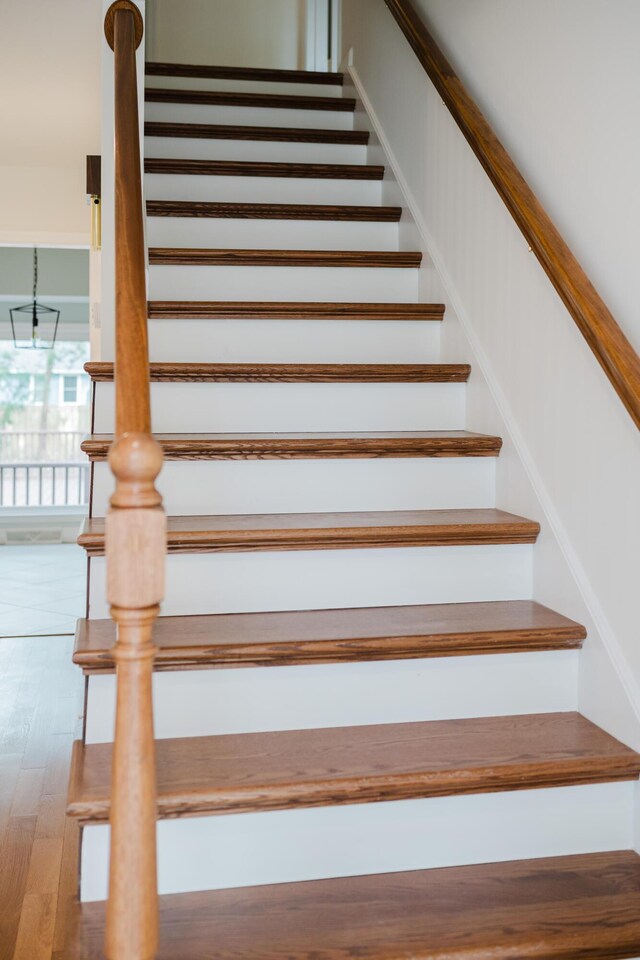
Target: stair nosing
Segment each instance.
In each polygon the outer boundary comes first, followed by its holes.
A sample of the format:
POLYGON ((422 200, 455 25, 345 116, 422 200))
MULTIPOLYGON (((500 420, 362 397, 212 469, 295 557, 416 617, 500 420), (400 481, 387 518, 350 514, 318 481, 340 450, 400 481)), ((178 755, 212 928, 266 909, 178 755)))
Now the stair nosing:
POLYGON ((230 219, 262 219, 355 222, 399 222, 403 211, 400 207, 367 205, 231 202, 206 201, 146 200, 147 217, 156 217, 230 219))
POLYGON ((148 302, 148 319, 268 319, 322 320, 327 321, 344 320, 363 321, 368 320, 381 321, 441 322, 444 316, 445 304, 421 303, 369 303, 313 301, 177 301, 156 300, 148 302))
MULTIPOLYGON (((281 382, 300 383, 317 382, 340 383, 356 382, 397 383, 416 382, 420 383, 467 382, 471 368, 469 364, 428 363, 424 364, 353 364, 239 363, 226 363, 150 362, 150 382, 281 382)), ((114 362, 91 361, 84 364, 84 369, 93 382, 112 382, 114 375, 114 362)))
POLYGON ((170 158, 148 158, 144 159, 144 171, 146 175, 178 175, 310 179, 370 181, 381 181, 384 177, 384 165, 362 164, 263 161, 246 161, 170 158))
POLYGON ((422 261, 421 251, 410 252, 314 250, 222 248, 180 248, 150 247, 149 252, 149 265, 172 266, 190 265, 195 266, 251 266, 377 269, 418 269, 422 261))
MULTIPOLYGON (((154 638, 158 650, 153 670, 205 669, 417 659, 573 650, 579 649, 586 637, 585 627, 533 601, 494 601, 463 604, 439 604, 390 607, 161 617, 156 623, 154 638), (196 628, 189 645, 177 645, 174 639, 196 628), (454 618, 463 611, 473 626, 466 629, 454 618), (385 631, 379 628, 390 615, 393 621, 385 631), (454 617, 453 630, 446 630, 448 616, 454 617), (529 621, 517 622, 523 611, 529 613, 529 621), (410 629, 399 630, 398 626, 408 618, 410 629), (413 623, 416 613, 423 624, 421 629, 413 623), (371 619, 376 621, 378 632, 371 630, 371 619), (329 631, 327 623, 337 624, 329 631)), ((114 620, 81 620, 77 624, 73 660, 88 675, 114 671, 112 648, 115 638, 114 620), (100 646, 90 646, 89 639, 92 633, 103 641, 100 646)))
POLYGON ((279 69, 238 67, 176 63, 164 61, 145 61, 145 76, 176 76, 209 79, 222 79, 255 80, 267 82, 278 82, 305 83, 332 86, 344 86, 344 74, 340 72, 310 71, 279 69))
MULTIPOLYGON (((174 555, 203 553, 386 548, 534 544, 540 531, 540 523, 494 509, 486 510, 472 508, 459 510, 373 511, 355 513, 192 516, 169 517, 167 552, 174 555), (343 519, 323 525, 322 521, 330 517, 343 519), (295 522, 285 523, 290 516, 295 522)), ((104 556, 104 519, 88 517, 76 542, 86 550, 88 556, 104 556)))
POLYGON ((368 131, 346 131, 315 128, 277 127, 254 125, 206 124, 198 123, 178 123, 163 121, 146 121, 144 125, 144 135, 150 137, 201 139, 247 140, 258 141, 319 143, 345 145, 365 146, 369 143, 370 135, 368 131))
POLYGON ((146 103, 164 103, 212 106, 231 106, 239 108, 278 109, 341 113, 354 113, 356 105, 355 98, 310 96, 301 95, 205 90, 193 90, 185 88, 167 88, 146 86, 144 90, 144 98, 146 103))
MULTIPOLYGON (((640 924, 636 916, 640 885, 640 858, 634 851, 625 850, 404 871, 166 895, 159 897, 163 960, 179 955, 184 960, 201 960, 205 947, 215 941, 218 960, 237 960, 237 956, 267 956, 272 960, 311 960, 321 955, 344 959, 353 946, 368 960, 397 960, 400 956, 421 960, 442 960, 444 956, 465 960, 533 958, 540 960, 607 960, 640 956, 640 924)), ((96 960, 101 955, 105 924, 105 903, 77 903, 65 920, 65 930, 75 945, 83 944, 82 960, 96 960)))
MULTIPOLYGON (((468 434, 463 431, 439 432, 431 436, 425 431, 423 435, 382 433, 378 435, 350 433, 339 435, 330 433, 304 434, 163 434, 154 434, 163 449, 165 460, 274 459, 341 459, 499 457, 502 445, 501 438, 489 435, 468 434)), ((82 442, 81 449, 93 463, 107 461, 109 447, 113 441, 113 435, 94 434, 82 442)))
MULTIPOLYGON (((161 818, 208 816, 441 797, 562 787, 636 780, 640 775, 640 756, 574 711, 557 713, 387 724, 192 737, 155 741, 158 758, 158 813, 161 818), (248 761, 257 755, 267 758, 251 780, 244 772, 248 761), (512 741, 514 754, 494 755, 496 740, 512 741), (179 765, 190 762, 199 773, 189 782, 179 765), (346 771, 352 753, 360 758, 360 769, 346 771), (224 776, 220 775, 216 759, 220 750, 225 758, 224 776), (538 739, 551 727, 553 748, 538 739), (571 746, 556 746, 567 728, 571 746), (166 764, 178 766, 178 773, 166 774, 166 764), (447 751, 447 764, 438 758, 441 749, 447 751), (595 738, 595 743, 584 745, 587 737, 595 738), (455 753, 465 741, 459 760, 455 753), (181 785, 170 786, 171 777, 181 785), (321 742, 321 760, 316 759, 321 742), (275 768, 268 761, 275 756, 275 768), (201 770, 214 771, 202 776, 201 770)), ((67 813, 87 823, 105 822, 111 805, 108 791, 111 744, 84 745, 75 741, 67 813), (103 787, 82 788, 83 766, 101 763, 103 787)))
MULTIPOLYGON (((345 779, 339 785, 332 783, 331 803, 325 802, 326 787, 308 784, 296 790, 294 784, 280 790, 268 790, 268 800, 263 787, 238 791, 242 796, 219 795, 213 798, 198 793, 184 794, 178 800, 169 794, 157 793, 157 807, 159 819, 174 819, 186 816, 209 816, 310 808, 329 805, 335 806, 482 794, 622 782, 637 780, 640 769, 640 762, 622 759, 615 763, 609 763, 604 770, 592 762, 577 759, 564 762, 564 771, 545 770, 534 764, 524 765, 509 776, 499 771, 489 777, 484 770, 471 773, 464 783, 432 783, 428 775, 415 774, 397 775, 391 784, 387 776, 370 777, 365 784, 361 778, 345 779)), ((76 804, 70 800, 67 806, 67 815, 91 823, 108 822, 110 803, 76 804)))

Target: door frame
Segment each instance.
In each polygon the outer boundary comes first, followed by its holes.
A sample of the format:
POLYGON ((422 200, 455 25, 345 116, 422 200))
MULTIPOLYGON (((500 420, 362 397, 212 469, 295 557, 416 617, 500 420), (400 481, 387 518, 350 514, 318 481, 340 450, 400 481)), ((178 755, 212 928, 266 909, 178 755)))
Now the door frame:
POLYGON ((306 53, 306 69, 317 71, 337 71, 339 67, 340 49, 341 0, 306 0, 305 5, 306 53))

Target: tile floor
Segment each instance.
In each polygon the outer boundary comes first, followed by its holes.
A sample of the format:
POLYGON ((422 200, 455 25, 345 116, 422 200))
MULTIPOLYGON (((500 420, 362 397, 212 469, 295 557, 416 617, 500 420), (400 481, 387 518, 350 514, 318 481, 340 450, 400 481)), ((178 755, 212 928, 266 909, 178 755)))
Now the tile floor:
POLYGON ((0 637, 74 634, 76 618, 84 616, 86 599, 86 559, 83 549, 73 544, 34 545, 0 546, 0 637))

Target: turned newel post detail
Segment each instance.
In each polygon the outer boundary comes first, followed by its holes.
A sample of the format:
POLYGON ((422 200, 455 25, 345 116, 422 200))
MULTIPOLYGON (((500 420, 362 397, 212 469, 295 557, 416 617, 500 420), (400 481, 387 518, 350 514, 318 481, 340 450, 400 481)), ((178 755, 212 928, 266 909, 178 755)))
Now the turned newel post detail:
POLYGON ((166 547, 166 522, 160 495, 153 484, 162 466, 162 449, 149 434, 125 434, 113 444, 108 458, 117 483, 106 522, 106 543, 108 598, 117 628, 117 640, 114 650, 117 675, 117 701, 111 801, 111 832, 110 881, 107 920, 106 953, 109 960, 153 960, 157 952, 156 795, 152 694, 152 679, 155 650, 151 634, 164 592, 164 558, 166 547))

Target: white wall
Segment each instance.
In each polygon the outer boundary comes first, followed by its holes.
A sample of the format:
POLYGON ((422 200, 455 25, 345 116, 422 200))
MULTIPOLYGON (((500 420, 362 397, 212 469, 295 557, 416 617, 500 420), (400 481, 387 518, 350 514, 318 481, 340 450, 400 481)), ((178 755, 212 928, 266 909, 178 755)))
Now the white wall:
POLYGON ((100 153, 100 40, 102 29, 100 4, 89 0, 0 0, 0 162, 0 243, 89 243, 89 213, 85 198, 85 156, 100 153))
POLYGON ((473 95, 628 336, 640 352, 640 272, 638 268, 640 209, 640 2, 634 0, 416 0, 435 33, 473 95))
MULTIPOLYGON (((581 710, 629 742, 640 745, 640 646, 637 639, 638 544, 640 540, 640 436, 584 341, 381 0, 344 0, 343 50, 352 49, 354 82, 369 105, 418 227, 404 226, 406 246, 422 243, 434 266, 424 270, 424 299, 443 296, 448 308, 443 333, 447 359, 472 362, 468 428, 502 433, 506 441, 499 465, 498 506, 542 520, 543 531, 535 553, 535 598, 587 622, 590 633, 581 661, 581 710)), ((630 236, 638 220, 631 200, 614 214, 606 208, 608 198, 616 199, 623 173, 619 149, 602 156, 597 125, 582 130, 581 149, 575 152, 572 138, 559 141, 563 124, 576 111, 588 118, 597 84, 609 72, 618 79, 607 110, 633 118, 638 102, 623 75, 633 4, 618 0, 605 4, 629 15, 608 25, 609 43, 602 43, 604 3, 564 0, 563 4, 517 0, 432 0, 449 47, 453 45, 448 17, 458 16, 456 44, 468 44, 457 56, 467 74, 476 63, 501 91, 500 106, 521 89, 520 116, 502 116, 497 104, 486 111, 499 129, 518 132, 531 144, 522 167, 542 194, 538 180, 559 195, 558 211, 547 196, 542 196, 580 255, 580 244, 590 249, 603 277, 593 275, 604 291, 604 278, 615 287, 616 259, 624 253, 627 270, 622 307, 609 298, 628 328, 633 317, 631 289, 638 282, 630 248, 612 248, 612 234, 630 236), (585 82, 583 105, 576 80, 551 96, 550 80, 539 79, 542 65, 557 77, 583 66, 598 36, 597 78, 585 82), (582 209, 577 186, 572 205, 565 198, 573 183, 582 181, 583 206, 597 194, 602 225, 598 231, 590 222, 593 211, 582 209), (560 72, 549 51, 564 51, 571 65, 560 72), (585 13, 568 26, 558 7, 585 13), (520 23, 515 54, 507 42, 507 21, 514 32, 520 23), (546 13, 546 34, 539 24, 546 13), (504 46, 493 45, 497 33, 504 46)), ((381 160, 375 140, 370 159, 381 160)), ((598 116, 606 111, 598 95, 598 116)))
MULTIPOLYGON (((115 347, 115 134, 114 126, 115 120, 114 56, 102 32, 100 51, 101 73, 101 115, 102 153, 101 176, 102 204, 102 251, 92 253, 90 272, 90 335, 92 360, 113 359, 115 347)), ((144 94, 144 64, 145 56, 144 43, 140 43, 136 53, 136 65, 138 88, 138 113, 141 168, 143 164, 144 94)), ((142 16, 146 35, 147 29, 145 0, 134 0, 142 16)), ((102 0, 102 21, 112 0, 102 0)))
MULTIPOLYGON (((83 163, 55 166, 28 166, 0 165, 0 244, 52 244, 85 245, 89 243, 90 223, 90 213, 85 194, 85 164, 83 163)), ((89 151, 98 153, 100 148, 89 151)))
POLYGON ((153 0, 147 4, 147 58, 151 60, 203 64, 290 69, 304 69, 305 43, 304 29, 305 15, 305 0, 178 0, 153 0))

